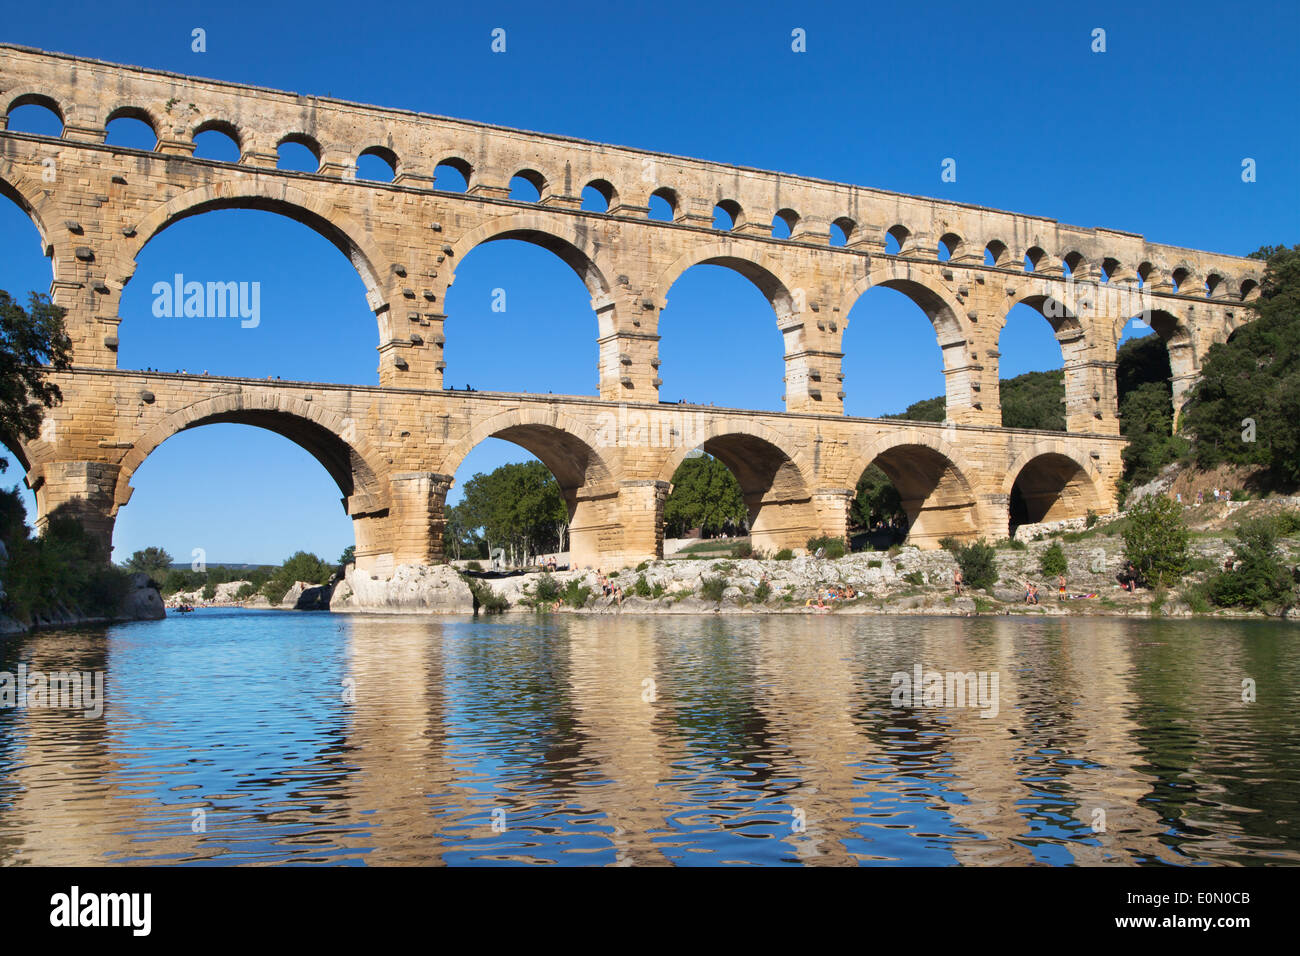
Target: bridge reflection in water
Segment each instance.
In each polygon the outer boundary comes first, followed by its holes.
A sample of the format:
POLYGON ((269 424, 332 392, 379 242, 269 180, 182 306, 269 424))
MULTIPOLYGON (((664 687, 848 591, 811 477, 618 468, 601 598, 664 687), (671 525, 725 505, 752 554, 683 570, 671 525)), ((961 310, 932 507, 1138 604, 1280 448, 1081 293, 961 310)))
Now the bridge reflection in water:
POLYGON ((100 719, 68 710, 0 709, 0 861, 6 863, 213 862, 662 864, 1150 864, 1298 862, 1299 753, 1292 727, 1300 658, 1279 624, 1094 620, 814 618, 696 618, 513 617, 483 620, 207 612, 187 618, 89 632, 40 634, 4 646, 0 669, 104 670, 108 707, 100 719), (984 717, 978 707, 893 708, 890 677, 919 665, 926 670, 998 673, 997 715, 984 717), (1241 678, 1258 681, 1257 702, 1241 702, 1241 678))

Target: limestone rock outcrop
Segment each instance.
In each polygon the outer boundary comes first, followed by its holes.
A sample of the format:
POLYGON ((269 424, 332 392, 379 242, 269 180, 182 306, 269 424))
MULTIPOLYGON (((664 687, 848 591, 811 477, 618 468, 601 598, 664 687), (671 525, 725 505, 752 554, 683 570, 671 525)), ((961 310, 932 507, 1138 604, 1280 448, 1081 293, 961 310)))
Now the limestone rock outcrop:
POLYGON ((331 611, 381 611, 435 613, 474 613, 474 599, 469 587, 454 569, 445 565, 432 566, 398 565, 390 578, 357 571, 355 566, 349 566, 344 579, 335 586, 329 605, 331 611))

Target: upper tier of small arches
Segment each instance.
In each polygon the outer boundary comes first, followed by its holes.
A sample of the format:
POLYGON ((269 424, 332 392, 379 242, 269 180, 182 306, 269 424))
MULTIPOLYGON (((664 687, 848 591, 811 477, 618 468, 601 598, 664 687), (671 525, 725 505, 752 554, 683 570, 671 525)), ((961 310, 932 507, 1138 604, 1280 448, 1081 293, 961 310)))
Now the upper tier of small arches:
MULTIPOLYGON (((1115 282, 1182 296, 1244 301, 1258 295, 1258 266, 1242 259, 1147 243, 1138 236, 1066 226, 1044 219, 611 147, 321 100, 282 102, 284 96, 257 89, 235 94, 219 85, 195 81, 184 97, 66 105, 46 92, 10 88, 2 122, 8 129, 13 111, 32 106, 53 114, 60 137, 281 170, 294 173, 393 183, 397 186, 520 201, 596 214, 661 221, 780 241, 842 247, 877 254, 1105 283, 1115 282), (126 146, 114 143, 114 126, 135 123, 141 133, 126 146), (219 139, 225 144, 208 149, 204 141, 219 139)), ((122 71, 122 78, 150 87, 138 72, 122 71)), ((118 84, 113 97, 123 96, 130 82, 118 84)))

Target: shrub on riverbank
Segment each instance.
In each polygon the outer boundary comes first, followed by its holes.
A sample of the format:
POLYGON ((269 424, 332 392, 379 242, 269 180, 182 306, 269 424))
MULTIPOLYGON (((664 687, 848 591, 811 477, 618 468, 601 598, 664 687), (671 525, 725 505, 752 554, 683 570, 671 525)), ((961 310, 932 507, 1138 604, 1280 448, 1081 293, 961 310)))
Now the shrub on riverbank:
POLYGON ((719 576, 701 579, 699 592, 704 599, 720 603, 728 586, 728 582, 726 578, 719 576))
POLYGON ((995 549, 981 538, 972 544, 957 547, 955 556, 962 573, 965 586, 974 589, 990 589, 998 580, 998 574, 995 549))
POLYGON ((510 607, 509 601, 504 597, 496 593, 487 583, 480 579, 472 576, 463 574, 461 576, 468 586, 473 597, 475 613, 480 609, 489 614, 501 614, 510 607))
POLYGON ((1189 558, 1188 551, 1189 532, 1184 520, 1181 506, 1163 495, 1147 495, 1131 508, 1126 516, 1127 524, 1123 532, 1125 544, 1125 558, 1134 565, 1143 584, 1171 586, 1186 573, 1189 558))
POLYGON ((0 539, 6 543, 10 561, 0 569, 5 595, 0 604, 0 611, 16 620, 26 621, 67 611, 94 617, 111 617, 116 614, 130 587, 128 572, 109 564, 101 548, 85 530, 78 519, 59 507, 51 513, 42 535, 30 538, 25 521, 25 510, 15 490, 0 491, 0 539))
POLYGON ((822 551, 821 557, 828 559, 837 559, 843 557, 845 553, 845 541, 841 538, 828 536, 812 537, 807 541, 807 549, 810 554, 817 554, 819 550, 822 551))
POLYGON ((1044 576, 1053 577, 1068 574, 1068 563, 1061 542, 1054 542, 1040 555, 1039 570, 1044 576))
POLYGON ((1269 612, 1284 610, 1297 602, 1293 573, 1282 561, 1276 545, 1280 523, 1271 518, 1259 518, 1241 522, 1236 529, 1233 569, 1220 571, 1206 582, 1206 593, 1214 604, 1221 607, 1242 607, 1269 612))

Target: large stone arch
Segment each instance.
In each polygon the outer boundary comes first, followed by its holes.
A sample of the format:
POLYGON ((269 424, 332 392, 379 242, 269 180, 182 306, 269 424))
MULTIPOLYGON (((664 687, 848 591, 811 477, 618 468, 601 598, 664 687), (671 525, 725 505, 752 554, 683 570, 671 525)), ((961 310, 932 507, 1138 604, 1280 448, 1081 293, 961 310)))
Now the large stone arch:
POLYGON ((58 279, 58 258, 52 256, 51 234, 46 225, 47 219, 58 218, 52 209, 51 192, 16 170, 11 163, 6 163, 0 170, 0 195, 17 205, 28 217, 38 231, 43 252, 53 259, 53 276, 58 279))
POLYGON ((613 331, 613 316, 605 314, 613 303, 607 272, 612 268, 602 263, 600 244, 587 224, 576 222, 569 217, 531 210, 488 220, 466 233, 452 247, 452 277, 447 284, 454 282, 454 267, 479 246, 493 241, 512 239, 528 242, 553 253, 571 268, 588 289, 599 320, 602 335, 613 331))
POLYGON ((353 518, 358 567, 369 567, 379 555, 391 549, 384 526, 391 504, 389 477, 383 458, 358 431, 357 423, 289 393, 269 391, 247 392, 241 390, 201 400, 171 413, 138 437, 119 465, 114 492, 111 517, 129 501, 133 490, 129 481, 148 456, 174 434, 211 424, 242 424, 266 429, 287 438, 312 455, 327 471, 340 489, 344 509, 353 518))
POLYGON ((250 177, 200 186, 175 196, 164 204, 155 207, 133 227, 134 244, 128 247, 127 260, 116 263, 119 280, 124 286, 133 273, 139 252, 157 235, 177 222, 211 211, 226 209, 253 209, 271 212, 302 223, 332 243, 351 263, 365 286, 368 305, 377 312, 385 305, 385 292, 375 264, 383 259, 377 250, 362 242, 337 222, 337 211, 315 194, 276 177, 250 177))
MULTIPOLYGON (((784 271, 777 255, 765 255, 760 262, 749 258, 745 254, 753 251, 753 243, 740 243, 730 239, 720 240, 693 247, 660 272, 654 284, 654 301, 661 308, 665 305, 669 290, 685 272, 697 265, 718 265, 734 271, 754 284, 770 303, 779 325, 801 310, 796 298, 797 288, 784 271)), ((805 294, 811 295, 811 290, 805 290, 805 294)))
POLYGON ((722 461, 738 481, 749 515, 752 544, 757 552, 767 552, 804 547, 808 539, 820 534, 814 479, 801 453, 788 451, 793 441, 752 419, 741 424, 713 421, 700 431, 685 431, 682 443, 671 450, 660 467, 657 480, 667 487, 679 466, 695 448, 701 448, 708 454, 722 461))
MULTIPOLYGON (((554 476, 567 505, 569 516, 570 564, 574 567, 598 567, 602 555, 617 554, 623 546, 623 528, 619 518, 617 466, 611 466, 598 449, 602 446, 600 436, 585 425, 558 412, 552 405, 520 407, 503 411, 478 423, 444 455, 440 466, 443 499, 457 470, 471 451, 484 440, 495 437, 517 444, 538 458, 554 476)), ((441 501, 436 511, 441 514, 441 501)))
POLYGON ((1001 491, 1008 501, 1011 524, 1048 522, 1084 516, 1090 511, 1104 513, 1110 510, 1113 500, 1099 484, 1102 478, 1090 461, 1080 455, 1075 445, 1062 440, 1047 439, 1035 443, 1021 452, 1007 471, 1002 483, 1001 491), (1017 501, 1024 504, 1024 513, 1019 513, 1017 501))
POLYGON ((598 450, 604 443, 600 435, 585 424, 565 415, 548 403, 505 410, 479 422, 443 455, 440 472, 453 476, 470 452, 487 438, 500 437, 518 444, 543 461, 561 483, 576 487, 593 483, 609 483, 617 477, 617 469, 609 464, 598 450))
POLYGON ((841 349, 850 324, 850 312, 866 292, 875 287, 890 288, 904 295, 920 309, 931 322, 941 352, 945 382, 946 417, 948 421, 963 422, 975 419, 973 407, 977 400, 972 367, 969 327, 963 308, 932 267, 910 261, 884 257, 874 257, 868 274, 855 281, 848 291, 841 307, 844 323, 840 336, 841 349))
POLYGON ((963 454, 958 446, 935 430, 916 427, 901 431, 892 431, 879 437, 853 455, 847 476, 848 486, 855 487, 863 473, 874 463, 882 469, 897 489, 909 522, 908 541, 922 548, 936 548, 945 536, 967 541, 976 538, 987 527, 987 517, 971 476, 979 474, 978 468, 963 454))
POLYGON ((927 315, 933 325, 941 347, 948 338, 962 337, 964 343, 967 327, 964 311, 954 295, 939 278, 932 267, 909 261, 877 256, 872 262, 868 274, 855 281, 847 292, 842 307, 847 329, 849 314, 856 303, 869 289, 879 286, 893 289, 907 296, 927 315))

